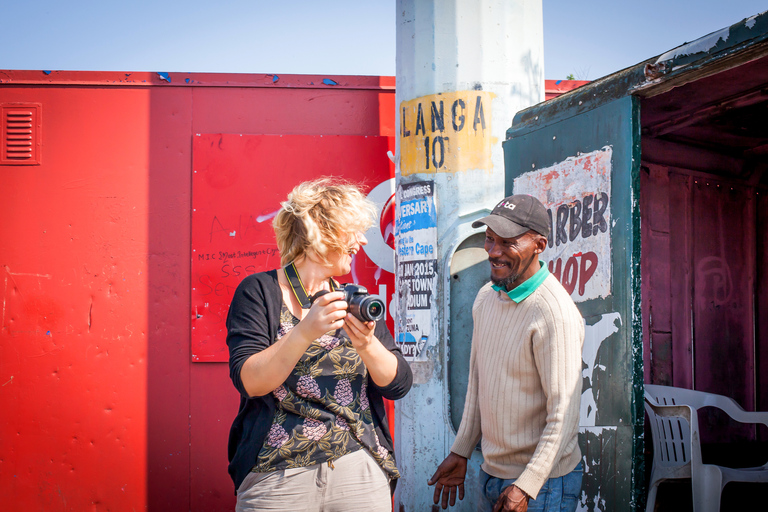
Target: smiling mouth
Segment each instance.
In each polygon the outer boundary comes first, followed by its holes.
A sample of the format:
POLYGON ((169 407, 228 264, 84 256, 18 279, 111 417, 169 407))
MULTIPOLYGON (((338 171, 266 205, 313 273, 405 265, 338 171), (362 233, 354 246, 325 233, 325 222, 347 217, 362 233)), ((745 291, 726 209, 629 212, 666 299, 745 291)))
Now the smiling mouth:
POLYGON ((504 262, 496 261, 490 261, 490 264, 492 268, 496 269, 500 269, 504 268, 509 267, 509 264, 504 262))

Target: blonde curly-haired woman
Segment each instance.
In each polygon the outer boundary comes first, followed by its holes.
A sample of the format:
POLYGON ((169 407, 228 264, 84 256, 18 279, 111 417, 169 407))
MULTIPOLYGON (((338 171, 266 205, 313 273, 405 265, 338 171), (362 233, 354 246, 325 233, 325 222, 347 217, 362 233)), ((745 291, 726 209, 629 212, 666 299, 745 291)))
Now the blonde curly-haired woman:
POLYGON ((273 222, 282 268, 247 276, 238 286, 229 309, 227 342, 230 355, 230 377, 241 395, 240 409, 229 434, 229 471, 236 487, 237 511, 256 510, 303 511, 391 511, 391 491, 399 474, 395 461, 382 398, 401 399, 412 385, 411 371, 383 321, 364 322, 347 312, 347 303, 334 278, 350 273, 353 257, 367 241, 363 233, 374 223, 376 209, 356 186, 326 178, 300 184, 289 194, 273 222), (310 301, 319 292, 327 292, 310 301))

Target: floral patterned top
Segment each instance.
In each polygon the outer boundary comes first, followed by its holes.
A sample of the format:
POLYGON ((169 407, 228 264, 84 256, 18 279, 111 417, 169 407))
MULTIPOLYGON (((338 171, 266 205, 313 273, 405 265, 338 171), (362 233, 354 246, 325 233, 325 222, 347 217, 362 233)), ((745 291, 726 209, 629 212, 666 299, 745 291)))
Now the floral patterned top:
MULTIPOLYGON (((343 329, 325 334, 313 342, 298 362, 287 380, 272 392, 277 401, 277 410, 270 430, 259 453, 253 472, 268 472, 290 468, 303 467, 334 460, 362 448, 367 449, 392 480, 400 477, 392 456, 379 442, 377 431, 381 426, 374 424, 366 389, 368 377, 367 369, 343 329)), ((277 340, 286 335, 300 321, 282 304, 277 340)))

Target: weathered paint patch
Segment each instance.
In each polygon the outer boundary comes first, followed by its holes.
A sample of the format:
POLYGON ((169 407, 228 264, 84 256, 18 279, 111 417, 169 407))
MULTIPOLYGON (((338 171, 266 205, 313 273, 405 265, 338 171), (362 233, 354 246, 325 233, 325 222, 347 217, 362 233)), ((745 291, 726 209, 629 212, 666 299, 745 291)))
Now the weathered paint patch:
POLYGON ((523 174, 514 180, 514 193, 527 193, 539 198, 548 210, 550 226, 548 246, 540 258, 549 262, 549 269, 560 281, 576 302, 607 296, 611 294, 611 241, 609 228, 611 220, 611 168, 612 148, 608 146, 602 149, 567 159, 552 166, 523 174))
POLYGON ((403 176, 421 173, 451 173, 475 169, 492 170, 492 147, 496 142, 496 138, 491 136, 491 103, 495 94, 485 91, 472 90, 436 94, 405 101, 400 104, 400 171, 403 176))
POLYGON ((579 430, 580 438, 580 445, 582 452, 582 463, 584 467, 584 479, 582 485, 582 489, 577 510, 591 512, 605 512, 616 509, 611 507, 612 495, 611 489, 602 487, 606 473, 610 473, 615 470, 615 451, 620 441, 621 436, 618 427, 612 426, 586 427, 582 426, 579 430))
POLYGON ((595 381, 594 376, 595 370, 605 371, 605 367, 597 364, 597 356, 601 346, 605 340, 618 331, 622 321, 619 312, 612 312, 600 316, 599 320, 591 325, 585 325, 585 336, 582 354, 583 366, 582 375, 584 384, 581 401, 580 422, 580 427, 594 427, 597 408, 596 403, 600 389, 595 387, 595 381))
POLYGON ((720 41, 727 42, 730 35, 730 27, 727 27, 691 42, 669 51, 663 54, 656 60, 656 64, 682 56, 686 56, 709 51, 717 45, 720 41))

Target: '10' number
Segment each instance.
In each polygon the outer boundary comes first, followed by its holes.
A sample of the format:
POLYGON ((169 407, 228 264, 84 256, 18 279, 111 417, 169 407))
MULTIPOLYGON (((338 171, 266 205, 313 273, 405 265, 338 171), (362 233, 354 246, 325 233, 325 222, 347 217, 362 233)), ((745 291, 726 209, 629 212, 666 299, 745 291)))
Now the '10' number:
MULTIPOLYGON (((442 167, 444 163, 445 141, 447 141, 448 137, 438 136, 432 140, 431 149, 431 160, 434 167, 438 168, 442 167), (439 161, 438 158, 438 149, 439 151, 439 161), (437 147, 439 142, 439 148, 437 147)), ((425 156, 425 168, 430 169, 430 137, 428 136, 424 138, 425 156)))

